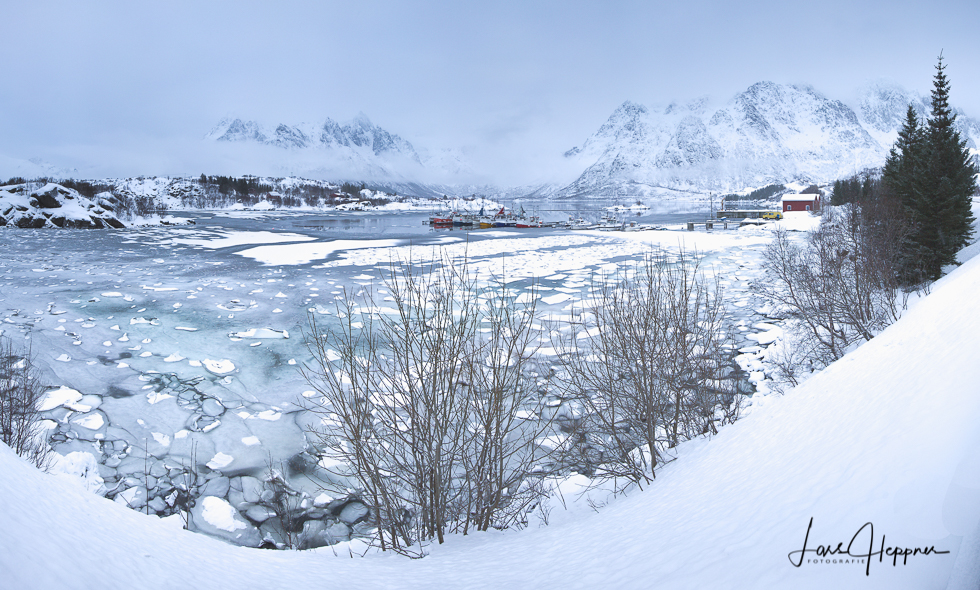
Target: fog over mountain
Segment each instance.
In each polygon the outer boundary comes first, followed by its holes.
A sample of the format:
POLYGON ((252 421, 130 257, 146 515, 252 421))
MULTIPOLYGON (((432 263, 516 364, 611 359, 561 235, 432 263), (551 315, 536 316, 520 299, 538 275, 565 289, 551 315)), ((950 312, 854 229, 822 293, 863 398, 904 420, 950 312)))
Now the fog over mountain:
MULTIPOLYGON (((781 84, 765 81, 756 83, 716 107, 709 97, 654 108, 627 100, 584 142, 566 151, 559 166, 543 172, 542 183, 516 188, 493 188, 489 173, 481 173, 462 150, 430 151, 374 123, 363 112, 344 124, 329 118, 317 123, 265 123, 245 118, 224 118, 205 137, 205 150, 223 150, 226 157, 246 158, 260 150, 262 158, 256 161, 260 174, 286 174, 338 180, 361 180, 378 183, 418 183, 439 186, 433 191, 468 193, 477 190, 508 194, 558 197, 654 195, 665 191, 695 192, 735 190, 778 182, 826 182, 882 165, 905 117, 907 106, 911 103, 924 119, 928 113, 928 99, 887 81, 870 83, 860 90, 854 108, 809 86, 781 84)), ((980 123, 960 111, 958 121, 961 132, 972 148, 980 141, 980 123)))
MULTIPOLYGON (((928 101, 893 84, 878 82, 863 88, 856 111, 839 100, 828 98, 810 86, 758 82, 717 108, 711 108, 706 98, 654 109, 626 100, 603 125, 581 145, 569 149, 564 155, 584 169, 576 180, 555 192, 553 196, 622 195, 645 195, 664 189, 686 191, 733 190, 785 181, 826 182, 882 165, 911 103, 924 119, 928 113, 928 101)), ((980 123, 959 112, 958 127, 970 147, 976 147, 980 137, 980 123)))

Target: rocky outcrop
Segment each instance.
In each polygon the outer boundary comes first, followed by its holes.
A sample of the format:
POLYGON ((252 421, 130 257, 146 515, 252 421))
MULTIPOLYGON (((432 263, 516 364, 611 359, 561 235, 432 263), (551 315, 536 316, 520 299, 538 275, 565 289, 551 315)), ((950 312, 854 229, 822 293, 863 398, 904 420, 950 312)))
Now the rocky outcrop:
POLYGON ((103 193, 92 199, 85 197, 76 191, 58 184, 50 183, 37 187, 28 183, 0 187, 0 227, 7 226, 22 228, 77 228, 84 229, 123 228, 127 225, 118 218, 116 211, 119 204, 111 193, 103 193))

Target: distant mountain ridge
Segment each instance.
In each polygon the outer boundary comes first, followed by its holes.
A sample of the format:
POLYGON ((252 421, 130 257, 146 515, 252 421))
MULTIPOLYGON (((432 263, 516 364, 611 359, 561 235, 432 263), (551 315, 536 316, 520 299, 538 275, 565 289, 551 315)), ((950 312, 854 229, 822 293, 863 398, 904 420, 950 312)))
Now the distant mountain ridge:
MULTIPOLYGON (((492 185, 486 173, 472 164, 463 149, 429 150, 375 124, 363 112, 344 124, 328 117, 317 123, 265 123, 242 117, 226 117, 204 136, 214 152, 243 172, 262 175, 297 176, 335 181, 367 182, 378 187, 425 196, 483 194, 504 198, 526 197, 543 199, 618 196, 646 196, 731 191, 785 182, 827 182, 882 164, 911 103, 924 119, 929 111, 929 99, 887 81, 868 84, 850 106, 805 85, 788 85, 762 81, 754 84, 720 105, 706 97, 656 108, 625 100, 591 136, 563 154, 568 167, 530 185, 505 187, 492 185), (578 176, 569 183, 568 169, 578 176)), ((980 146, 980 122, 958 111, 958 127, 971 148, 980 146)), ((40 175, 41 166, 10 160, 11 175, 40 175)))
MULTIPOLYGON (((580 163, 584 170, 574 182, 554 192, 553 197, 616 196, 653 194, 665 190, 697 191, 732 190, 786 181, 825 182, 882 164, 905 117, 907 107, 911 102, 924 118, 928 112, 928 101, 888 82, 872 84, 862 91, 857 112, 839 100, 830 99, 808 86, 758 82, 717 109, 709 109, 707 98, 654 109, 627 100, 615 110, 605 123, 581 145, 567 151, 564 156, 580 163)), ((971 148, 980 143, 980 122, 958 113, 958 126, 971 148)))
POLYGON ((465 175, 473 169, 459 153, 453 150, 441 150, 432 155, 426 150, 417 151, 411 142, 372 123, 366 115, 359 113, 352 121, 342 124, 328 117, 321 123, 311 123, 265 125, 257 121, 239 118, 225 118, 205 136, 205 140, 221 143, 265 146, 283 149, 277 158, 280 171, 289 174, 307 174, 344 180, 358 180, 400 182, 446 182, 465 175))
POLYGON ((342 125, 328 117, 322 124, 304 124, 294 125, 278 124, 272 131, 265 128, 259 122, 228 118, 220 122, 205 138, 217 141, 238 142, 254 142, 284 148, 300 149, 309 148, 345 148, 369 151, 376 156, 382 156, 386 154, 397 154, 422 165, 421 159, 410 142, 373 124, 365 114, 359 113, 352 122, 342 125))

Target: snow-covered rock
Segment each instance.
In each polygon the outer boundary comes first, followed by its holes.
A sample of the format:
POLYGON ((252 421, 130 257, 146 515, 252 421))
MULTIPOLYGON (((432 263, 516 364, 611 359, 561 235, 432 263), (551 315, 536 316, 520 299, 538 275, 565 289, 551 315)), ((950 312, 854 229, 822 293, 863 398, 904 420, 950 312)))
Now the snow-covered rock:
POLYGON ((104 193, 95 199, 89 199, 76 191, 50 182, 38 188, 26 183, 0 187, 0 226, 11 226, 23 228, 122 228, 127 225, 116 217, 115 209, 118 204, 110 194, 104 193))
POLYGON ((191 529, 206 534, 240 545, 252 547, 258 547, 262 542, 262 537, 257 528, 252 525, 243 518, 236 509, 223 499, 215 496, 205 496, 196 503, 191 512, 191 529))

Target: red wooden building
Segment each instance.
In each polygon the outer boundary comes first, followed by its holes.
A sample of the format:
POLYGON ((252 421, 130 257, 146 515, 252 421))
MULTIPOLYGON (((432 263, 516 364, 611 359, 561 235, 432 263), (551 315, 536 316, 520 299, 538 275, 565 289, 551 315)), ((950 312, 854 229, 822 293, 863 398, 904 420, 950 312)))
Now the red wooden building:
POLYGON ((781 197, 782 212, 814 211, 820 211, 820 194, 788 194, 781 197))

